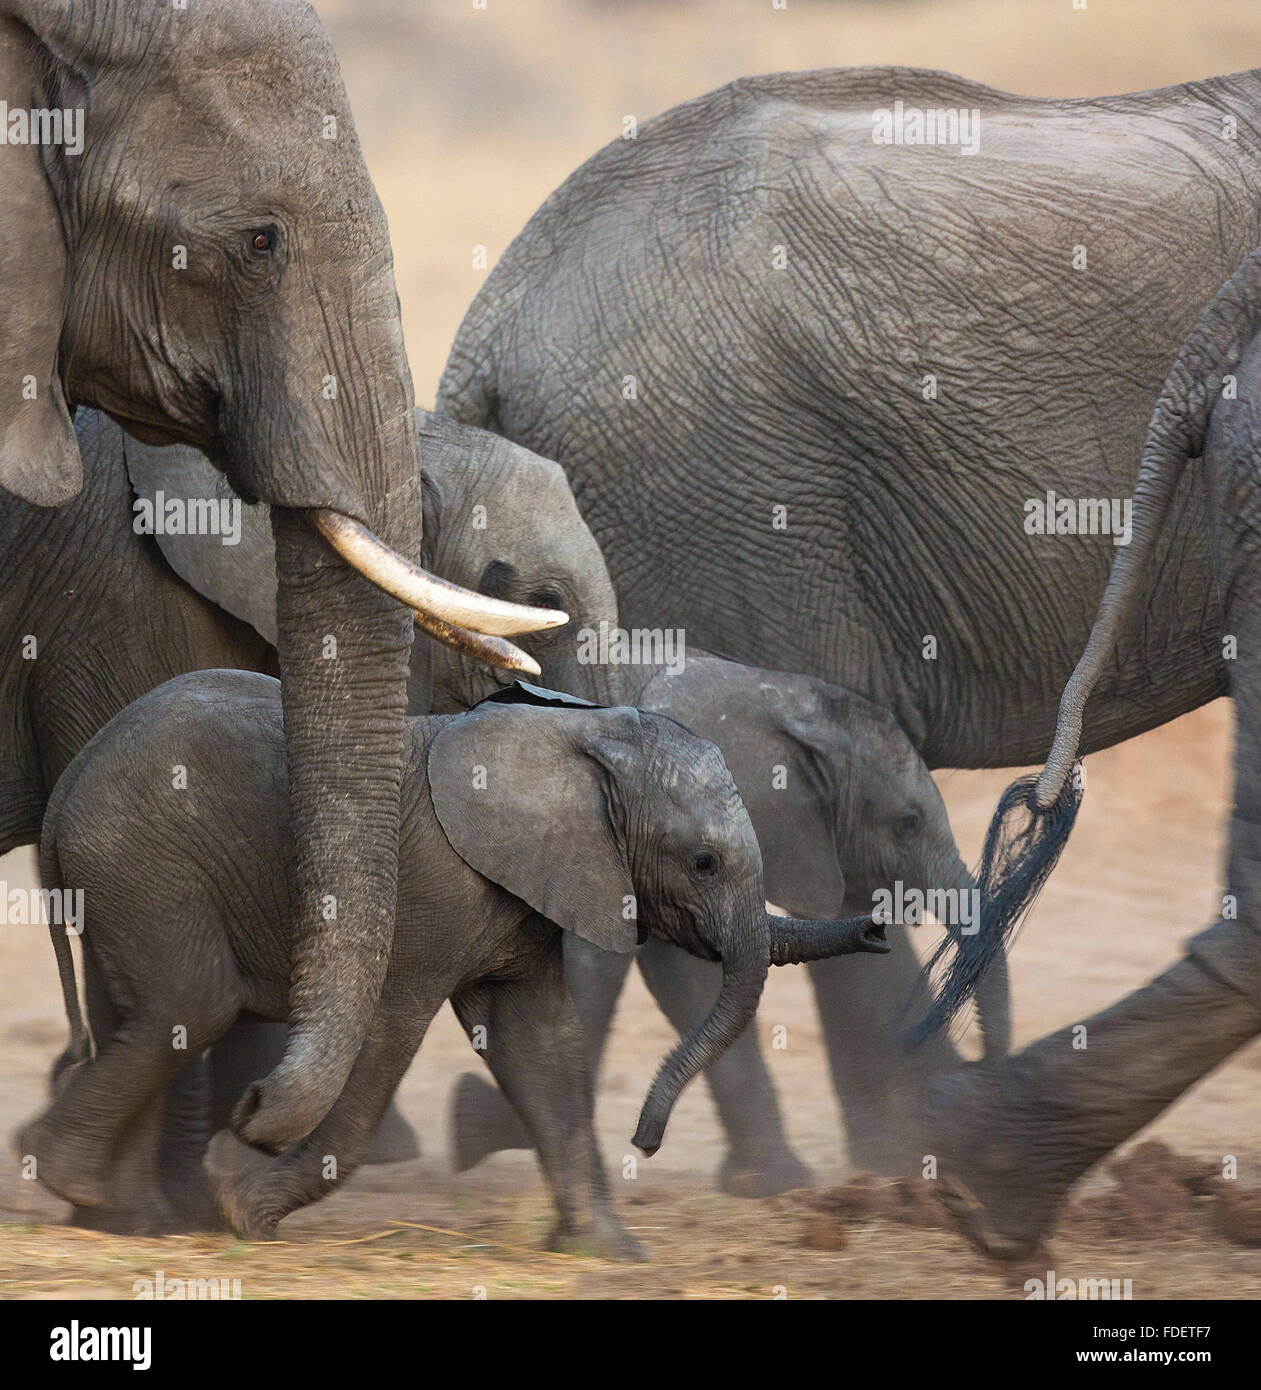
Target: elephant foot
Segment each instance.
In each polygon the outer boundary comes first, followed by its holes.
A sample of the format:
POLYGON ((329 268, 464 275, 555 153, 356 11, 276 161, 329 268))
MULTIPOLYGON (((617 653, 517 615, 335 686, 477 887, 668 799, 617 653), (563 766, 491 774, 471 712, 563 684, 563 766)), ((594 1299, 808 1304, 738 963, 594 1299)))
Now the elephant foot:
POLYGON ((223 1229, 223 1223, 216 1205, 213 1188, 208 1178, 200 1152, 177 1156, 165 1155, 161 1167, 161 1192, 182 1232, 215 1232, 223 1229))
POLYGON ((179 1212, 162 1202, 151 1202, 141 1206, 122 1206, 73 1207, 68 1225, 109 1234, 139 1237, 192 1234, 223 1231, 223 1221, 213 1209, 204 1215, 195 1216, 179 1212))
POLYGON ((421 1145, 415 1130, 403 1116, 396 1103, 392 1101, 377 1130, 364 1162, 367 1166, 374 1166, 413 1161, 422 1155, 421 1145))
POLYGON ((244 1170, 224 1178, 218 1185, 216 1196, 219 1213, 228 1227, 241 1238, 256 1241, 275 1240, 278 1223, 288 1212, 279 1209, 267 1199, 264 1181, 265 1171, 244 1170))
POLYGON ((107 1199, 105 1175, 100 1164, 86 1161, 80 1149, 56 1135, 52 1127, 44 1117, 32 1122, 15 1137, 15 1148, 20 1158, 34 1157, 36 1178, 47 1189, 76 1207, 94 1208, 103 1206, 107 1199))
POLYGON ((718 1171, 716 1182, 719 1189, 728 1195, 751 1199, 772 1197, 787 1191, 813 1187, 815 1183, 815 1174, 786 1146, 770 1156, 759 1157, 729 1153, 718 1171))
POLYGON ((579 1227, 555 1227, 544 1247, 552 1251, 588 1257, 623 1261, 646 1262, 651 1258, 644 1246, 612 1215, 595 1216, 589 1224, 579 1227))
POLYGON ((534 1145, 523 1122, 499 1089, 474 1073, 464 1073, 459 1079, 452 1094, 450 1124, 450 1160, 453 1172, 464 1172, 478 1164, 491 1154, 507 1149, 532 1149, 534 1145))
POLYGON ((173 1225, 172 1230, 181 1233, 218 1232, 225 1229, 224 1221, 208 1182, 194 1189, 166 1190, 166 1195, 171 1207, 173 1225))
POLYGON ((1035 1104, 1008 1067, 1002 1064, 995 1068, 980 1065, 941 1079, 932 1087, 933 1136, 925 1151, 937 1159, 940 1200, 960 1233, 983 1254, 1000 1261, 1022 1260, 1038 1254, 1052 1234, 1065 1196, 1089 1164, 1074 1147, 1070 1135, 1060 1135, 1048 1107, 1044 1115, 1031 1115, 1035 1104))

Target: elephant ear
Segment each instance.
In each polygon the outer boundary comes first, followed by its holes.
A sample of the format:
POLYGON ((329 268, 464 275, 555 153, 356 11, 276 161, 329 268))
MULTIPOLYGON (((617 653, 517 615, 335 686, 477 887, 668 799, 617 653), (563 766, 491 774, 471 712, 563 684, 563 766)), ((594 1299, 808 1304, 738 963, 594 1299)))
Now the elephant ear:
MULTIPOLYGON (((32 504, 56 506, 77 495, 82 485, 82 463, 60 377, 59 356, 67 267, 64 231, 39 145, 7 143, 0 148, 0 184, 5 199, 6 233, 0 241, 0 285, 4 288, 0 310, 0 486, 32 504)), ((11 107, 38 105, 34 78, 40 49, 29 33, 8 22, 8 7, 0 2, 0 81, 14 75, 18 66, 32 77, 15 87, 6 85, 5 95, 11 107), (23 48, 29 50, 12 69, 23 48)))
POLYGON ((232 534, 183 534, 158 525, 154 537, 166 561, 176 573, 205 598, 252 627, 272 645, 276 645, 276 581, 275 552, 268 506, 246 504, 236 497, 223 475, 198 451, 184 444, 156 448, 124 435, 124 459, 136 498, 149 504, 154 521, 159 522, 169 500, 231 502, 239 512, 239 535, 232 544, 232 534))
POLYGON ((626 808, 630 780, 641 761, 642 732, 638 712, 627 708, 589 709, 484 703, 449 722, 433 740, 428 755, 428 773, 433 807, 451 846, 468 865, 559 926, 606 950, 625 953, 641 944, 627 850, 626 808))

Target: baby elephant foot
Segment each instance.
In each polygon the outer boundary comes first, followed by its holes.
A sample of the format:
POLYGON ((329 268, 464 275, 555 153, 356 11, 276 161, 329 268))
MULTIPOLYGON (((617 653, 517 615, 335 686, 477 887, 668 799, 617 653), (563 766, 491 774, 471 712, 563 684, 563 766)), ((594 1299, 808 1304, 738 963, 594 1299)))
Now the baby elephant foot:
POLYGON ((522 1121, 500 1090, 474 1073, 464 1073, 458 1080, 452 1094, 450 1132, 450 1160, 453 1171, 462 1172, 474 1167, 491 1154, 507 1149, 531 1149, 533 1143, 522 1121))
POLYGON ((764 1157, 730 1152, 717 1173, 717 1184, 720 1190, 732 1196, 755 1199, 775 1196, 787 1191, 812 1187, 815 1181, 813 1171, 786 1146, 778 1152, 764 1157))
POLYGON ((265 1165, 260 1169, 245 1169, 226 1176, 218 1184, 216 1198, 219 1211, 226 1225, 243 1239, 262 1241, 275 1240, 278 1223, 288 1212, 269 1194, 269 1166, 265 1165))
POLYGON ((102 1206, 107 1200, 104 1162, 85 1152, 83 1147, 58 1135, 46 1118, 42 1117, 31 1123, 15 1137, 14 1145, 20 1161, 25 1165, 33 1161, 35 1178, 50 1191, 77 1207, 92 1208, 102 1206))
POLYGON ((589 1223, 579 1227, 565 1227, 559 1224, 553 1230, 544 1248, 549 1250, 581 1256, 626 1261, 646 1262, 651 1258, 644 1246, 632 1236, 615 1216, 604 1214, 593 1217, 589 1223))

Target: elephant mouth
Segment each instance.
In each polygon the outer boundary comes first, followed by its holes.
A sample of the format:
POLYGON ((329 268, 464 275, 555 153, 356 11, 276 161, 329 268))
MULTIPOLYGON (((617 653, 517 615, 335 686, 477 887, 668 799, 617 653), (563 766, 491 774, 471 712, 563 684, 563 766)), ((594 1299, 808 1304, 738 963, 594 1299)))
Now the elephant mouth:
POLYGON ((892 949, 887 939, 885 925, 872 921, 864 928, 860 935, 860 940, 864 951, 877 954, 886 954, 892 949))

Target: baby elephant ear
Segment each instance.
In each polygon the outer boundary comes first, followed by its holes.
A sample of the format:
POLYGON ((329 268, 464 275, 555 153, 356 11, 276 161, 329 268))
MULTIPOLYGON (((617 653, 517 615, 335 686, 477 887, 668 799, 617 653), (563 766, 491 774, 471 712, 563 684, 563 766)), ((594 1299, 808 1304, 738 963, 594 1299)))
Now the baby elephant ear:
POLYGON ((622 809, 626 802, 625 768, 637 766, 641 735, 638 712, 627 708, 591 709, 485 704, 449 722, 434 739, 427 756, 432 806, 452 847, 468 865, 552 921, 604 950, 628 952, 641 942, 635 898, 629 867, 622 809))
POLYGON ((134 439, 109 422, 116 433, 137 503, 132 512, 152 532, 164 557, 173 570, 204 597, 251 626, 272 646, 277 644, 275 554, 269 507, 261 504, 247 505, 235 496, 227 480, 203 454, 187 445, 151 446, 134 439), (173 500, 186 516, 204 518, 209 526, 167 526, 163 512, 173 500))

